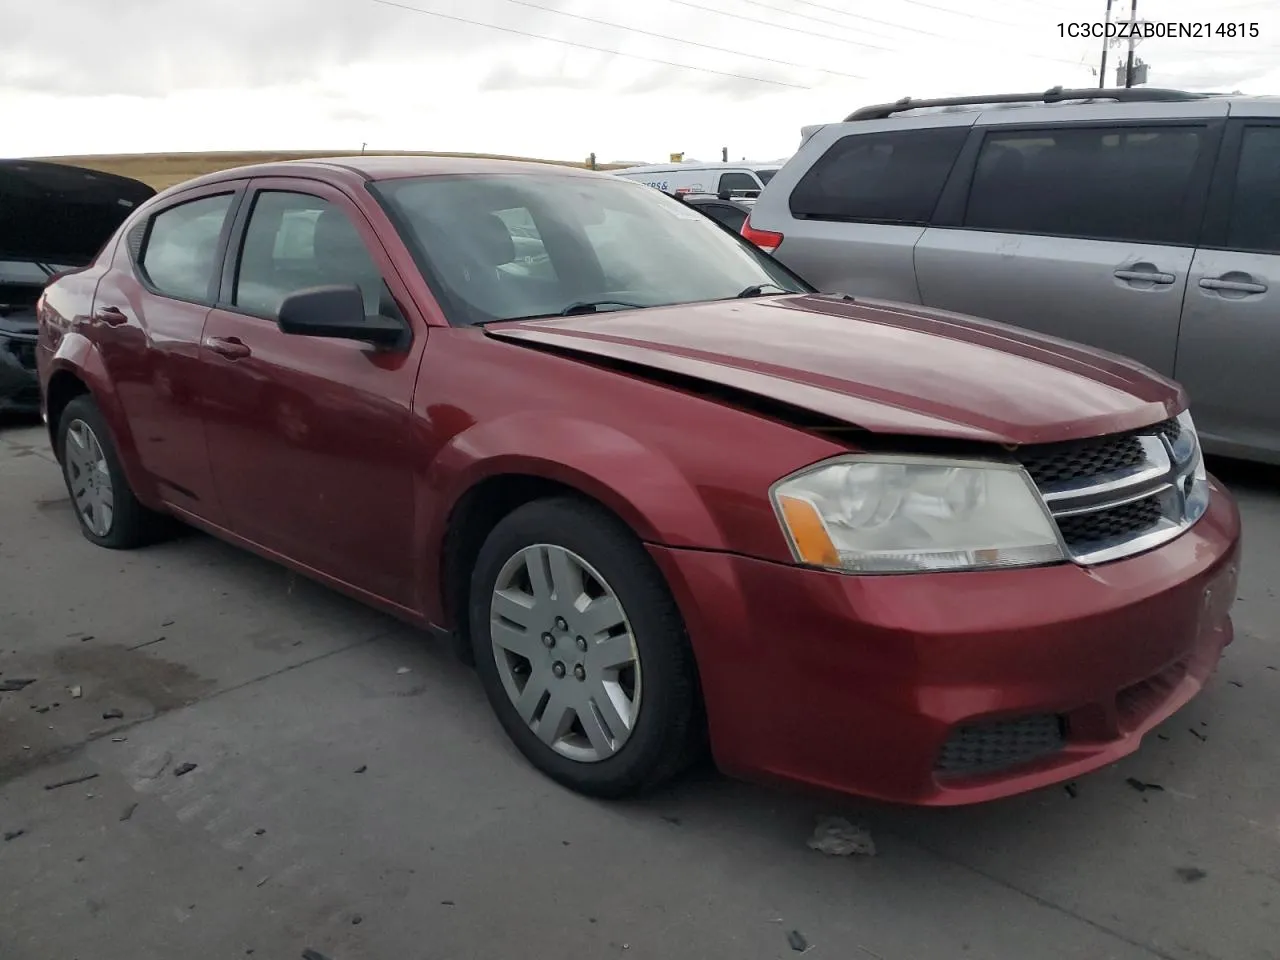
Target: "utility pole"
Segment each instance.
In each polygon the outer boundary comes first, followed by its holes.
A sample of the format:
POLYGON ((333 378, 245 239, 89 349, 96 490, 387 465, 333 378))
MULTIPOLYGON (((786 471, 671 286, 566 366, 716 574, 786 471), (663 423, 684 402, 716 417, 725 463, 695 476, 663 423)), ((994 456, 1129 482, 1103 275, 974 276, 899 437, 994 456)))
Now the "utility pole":
MULTIPOLYGON (((1108 50, 1110 45, 1110 38, 1105 35, 1106 31, 1104 28, 1104 41, 1102 50, 1099 74, 1099 89, 1106 87, 1106 74, 1108 50)), ((1106 9, 1106 24, 1108 28, 1111 20, 1113 0, 1107 0, 1106 9)))
POLYGON ((722 162, 728 162, 728 152, 727 147, 722 147, 722 162))
POLYGON ((1137 0, 1131 0, 1130 30, 1125 75, 1125 88, 1132 88, 1134 75, 1134 60, 1136 41, 1136 8, 1137 0))

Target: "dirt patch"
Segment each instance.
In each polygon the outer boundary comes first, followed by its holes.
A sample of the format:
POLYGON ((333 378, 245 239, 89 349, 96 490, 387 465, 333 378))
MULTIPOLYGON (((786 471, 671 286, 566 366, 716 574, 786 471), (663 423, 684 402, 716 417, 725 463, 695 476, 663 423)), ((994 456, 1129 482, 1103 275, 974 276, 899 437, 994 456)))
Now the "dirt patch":
POLYGON ((194 703, 213 689, 213 682, 199 677, 187 668, 142 650, 132 651, 121 645, 101 645, 92 641, 60 648, 46 656, 9 655, 0 659, 0 679, 15 678, 36 680, 19 691, 0 693, 0 784, 79 748, 91 740, 110 735, 116 729, 194 703))

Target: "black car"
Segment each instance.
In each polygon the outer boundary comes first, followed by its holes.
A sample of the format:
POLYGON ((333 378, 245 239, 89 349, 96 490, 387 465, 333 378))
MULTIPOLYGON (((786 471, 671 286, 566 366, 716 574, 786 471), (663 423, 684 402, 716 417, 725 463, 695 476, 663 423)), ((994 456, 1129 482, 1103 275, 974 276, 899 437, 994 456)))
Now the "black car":
POLYGON ((715 194, 695 194, 688 193, 675 196, 683 202, 719 222, 732 232, 739 233, 750 211, 750 206, 730 197, 722 197, 715 194))
POLYGON ((35 367, 36 326, 35 305, 44 287, 55 273, 87 265, 132 210, 156 191, 134 179, 51 162, 24 160, 0 160, 0 412, 39 413, 40 399, 35 367))

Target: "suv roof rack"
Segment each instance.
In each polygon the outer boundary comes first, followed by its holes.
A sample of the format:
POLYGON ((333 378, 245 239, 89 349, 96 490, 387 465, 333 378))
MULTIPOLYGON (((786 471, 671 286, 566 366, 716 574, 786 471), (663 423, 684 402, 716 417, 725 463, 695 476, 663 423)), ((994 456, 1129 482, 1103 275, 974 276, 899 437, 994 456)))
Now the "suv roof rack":
POLYGON ((872 119, 886 119, 897 113, 913 109, 923 108, 1016 103, 1054 103, 1084 100, 1108 100, 1120 102, 1181 101, 1206 98, 1215 95, 1160 88, 1094 88, 1068 89, 1058 86, 1042 93, 1000 94, 934 99, 921 99, 903 98, 893 103, 873 105, 860 108, 844 118, 844 122, 872 119))

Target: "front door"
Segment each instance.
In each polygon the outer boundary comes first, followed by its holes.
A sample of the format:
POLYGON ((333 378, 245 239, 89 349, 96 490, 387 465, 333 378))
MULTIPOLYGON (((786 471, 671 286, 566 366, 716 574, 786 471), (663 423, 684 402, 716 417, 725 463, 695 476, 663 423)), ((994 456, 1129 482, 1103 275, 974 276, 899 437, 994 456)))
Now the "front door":
POLYGON ((412 604, 413 448, 410 442, 410 409, 426 328, 416 316, 408 316, 415 335, 408 351, 391 352, 358 342, 283 334, 274 321, 281 301, 292 291, 327 284, 358 284, 364 294, 367 313, 406 317, 412 303, 366 218, 345 194, 313 181, 254 180, 238 221, 219 302, 205 323, 202 362, 209 451, 216 486, 229 515, 231 531, 256 544, 381 599, 406 607, 412 604))
POLYGON ((1265 451, 1271 460, 1280 459, 1280 406, 1274 384, 1280 348, 1280 119, 1238 122, 1228 133, 1219 180, 1215 187, 1203 243, 1193 261, 1183 314, 1176 375, 1187 389, 1198 429, 1215 452, 1249 456, 1265 451))

